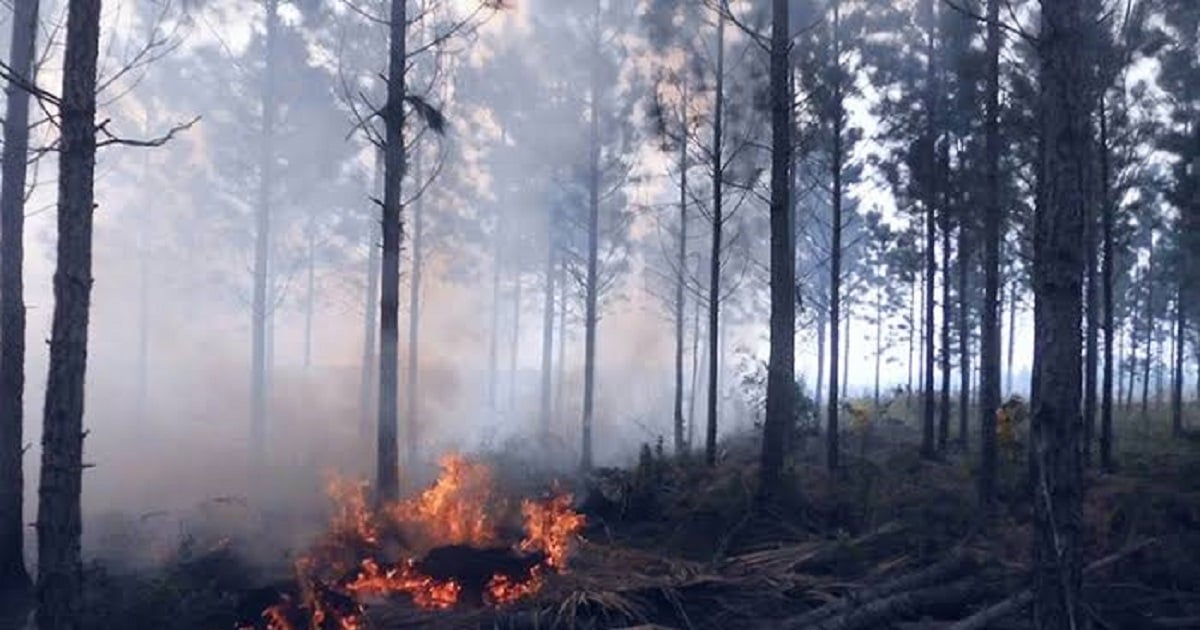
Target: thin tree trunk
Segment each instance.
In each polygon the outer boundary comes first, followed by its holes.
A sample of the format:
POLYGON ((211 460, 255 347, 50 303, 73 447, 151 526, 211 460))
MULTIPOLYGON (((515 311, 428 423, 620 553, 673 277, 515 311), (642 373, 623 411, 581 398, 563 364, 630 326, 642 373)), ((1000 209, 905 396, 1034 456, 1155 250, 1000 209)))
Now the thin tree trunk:
POLYGON ((68 11, 60 109, 60 123, 56 269, 54 277, 54 307, 49 351, 49 366, 45 396, 37 531, 38 562, 37 589, 37 623, 39 630, 75 630, 82 626, 83 587, 81 555, 81 508, 84 399, 92 270, 92 248, 94 197, 96 85, 101 3, 97 0, 70 0, 68 11))
POLYGON ((882 289, 877 287, 876 296, 875 331, 875 354, 873 404, 873 417, 879 418, 880 402, 880 386, 882 354, 883 350, 882 345, 882 289))
MULTIPOLYGON (((817 350, 816 383, 813 399, 814 402, 818 403, 823 400, 825 365, 826 333, 826 319, 828 310, 823 308, 817 308, 817 350)), ((824 413, 818 409, 818 416, 824 413)))
POLYGON ((383 116, 385 125, 385 163, 382 231, 383 243, 381 281, 379 415, 377 437, 377 501, 381 503, 393 501, 398 497, 398 386, 398 344, 400 248, 403 234, 401 218, 401 193, 402 179, 407 169, 404 140, 407 43, 407 8, 405 0, 393 0, 391 4, 387 98, 383 116))
MULTIPOLYGON (((925 200, 925 272, 924 295, 925 309, 923 326, 925 334, 923 383, 924 401, 921 454, 928 460, 936 457, 935 432, 934 365, 935 361, 934 296, 937 269, 936 258, 936 191, 931 191, 925 200)), ((938 127, 937 102, 938 91, 935 62, 936 32, 934 0, 922 0, 921 12, 928 30, 927 37, 927 88, 925 96, 926 106, 929 113, 926 148, 927 165, 931 174, 936 166, 936 143, 938 127)))
MULTIPOLYGON (((1115 316, 1114 311, 1114 228, 1113 205, 1110 198, 1109 150, 1106 100, 1101 95, 1099 112, 1100 126, 1101 206, 1102 214, 1103 250, 1102 272, 1104 349, 1103 372, 1101 390, 1101 422, 1100 453, 1101 467, 1106 472, 1113 472, 1115 468, 1113 453, 1113 397, 1114 357, 1115 316)), ((1117 394, 1119 401, 1120 389, 1119 382, 1117 394)))
POLYGON ((914 357, 915 333, 918 307, 916 299, 915 279, 909 286, 908 340, 907 380, 906 391, 906 407, 911 407, 914 379, 914 357))
POLYGON ((1177 288, 1175 325, 1173 361, 1172 396, 1172 432, 1175 437, 1183 435, 1183 409, 1184 347, 1185 341, 1186 319, 1184 304, 1184 288, 1181 281, 1177 288))
MULTIPOLYGON (((372 217, 369 223, 367 233, 368 254, 367 259, 367 276, 364 318, 364 333, 360 374, 360 416, 359 437, 363 444, 367 443, 372 416, 375 411, 375 397, 378 380, 376 370, 378 363, 377 340, 379 304, 380 263, 379 256, 380 223, 372 217)), ((375 195, 380 195, 382 184, 383 158, 381 151, 376 150, 374 156, 374 179, 372 188, 375 195)))
POLYGON ((709 301, 708 305, 709 311, 708 329, 710 350, 707 398, 706 461, 710 467, 716 463, 716 451, 718 414, 719 360, 721 355, 718 337, 720 326, 719 318, 720 308, 720 270, 722 243, 723 213, 723 173, 724 166, 722 148, 723 139, 725 42, 725 18, 723 12, 718 11, 716 38, 716 53, 715 104, 713 114, 712 158, 712 184, 713 192, 711 225, 712 237, 710 257, 709 301))
POLYGON ((686 444, 689 451, 694 446, 695 416, 701 359, 700 354, 701 330, 700 326, 702 309, 701 300, 697 299, 693 311, 693 319, 691 381, 689 395, 686 444))
MULTIPOLYGON (((424 210, 422 201, 419 196, 411 201, 412 224, 411 245, 411 266, 409 284, 408 342, 405 432, 406 461, 410 467, 415 464, 420 443, 421 431, 421 422, 419 412, 421 296, 424 267, 424 210)), ((419 186, 423 185, 422 157, 419 149, 415 149, 412 157, 414 181, 419 186)))
POLYGON ((964 218, 959 228, 957 281, 958 279, 958 297, 957 318, 958 328, 960 389, 959 396, 958 423, 958 446, 965 451, 968 447, 968 425, 972 386, 971 385, 972 370, 971 361, 971 337, 969 327, 969 275, 971 256, 968 223, 964 218))
POLYGON ((564 393, 565 377, 566 343, 568 338, 567 331, 567 298, 568 262, 565 254, 560 256, 559 271, 559 291, 560 295, 558 316, 559 320, 558 328, 559 332, 557 379, 555 398, 555 417, 561 419, 566 415, 564 393))
POLYGON ((585 339, 584 384, 582 420, 581 470, 586 471, 591 469, 593 461, 593 415, 598 287, 599 194, 600 180, 599 97, 600 89, 599 61, 601 41, 600 28, 601 0, 596 0, 594 14, 593 50, 590 70, 591 78, 589 112, 590 133, 589 140, 588 215, 588 247, 585 294, 585 339))
MULTIPOLYGON (((940 353, 941 385, 939 413, 938 451, 945 452, 949 441, 951 397, 951 360, 950 331, 953 318, 953 310, 950 287, 951 281, 951 235, 952 227, 949 204, 943 195, 942 260, 942 295, 941 346, 940 353)), ((948 179, 949 169, 948 141, 942 143, 943 155, 939 168, 940 175, 948 179)), ((943 178, 942 183, 948 183, 943 178)))
MULTIPOLYGON (((23 442, 26 316, 23 294, 24 215, 29 137, 29 92, 10 79, 6 91, 6 110, 0 191, 0 308, 0 592, 26 591, 31 581, 24 562, 24 509, 23 442)), ((11 49, 9 58, 10 72, 24 82, 32 84, 39 5, 38 0, 14 0, 13 5, 11 49)))
POLYGON ((1014 367, 1015 345, 1016 317, 1019 299, 1017 294, 1018 288, 1016 279, 1010 284, 1009 319, 1006 362, 1007 382, 1007 390, 1010 395, 1016 393, 1014 387, 1014 367))
POLYGON ((831 191, 832 211, 831 221, 829 321, 830 325, 830 361, 829 376, 830 382, 827 406, 827 444, 826 461, 829 470, 835 470, 839 464, 839 385, 838 380, 841 295, 842 221, 842 195, 843 141, 842 134, 844 119, 840 58, 840 0, 835 0, 833 4, 833 18, 831 35, 833 51, 832 104, 832 146, 831 167, 832 187, 831 191))
POLYGON ((1034 619, 1036 627, 1052 629, 1080 628, 1085 623, 1080 602, 1083 539, 1081 435, 1082 351, 1081 319, 1085 248, 1083 236, 1087 202, 1088 174, 1092 158, 1091 106, 1086 95, 1092 84, 1091 46, 1094 24, 1100 23, 1090 0, 1061 0, 1043 5, 1039 50, 1041 55, 1040 116, 1041 121, 1039 191, 1035 222, 1033 282, 1035 300, 1034 377, 1032 388, 1032 468, 1034 516, 1034 619))
POLYGON ((549 446, 552 399, 552 364, 554 337, 555 305, 555 278, 557 266, 557 248, 555 212, 552 208, 547 211, 546 223, 547 233, 546 245, 547 249, 544 283, 543 323, 540 396, 541 401, 539 419, 538 434, 540 445, 549 446))
POLYGON ((791 37, 788 0, 772 0, 772 18, 770 60, 771 117, 772 129, 770 223, 770 342, 762 455, 760 470, 760 499, 769 500, 781 488, 786 436, 795 416, 794 340, 795 330, 795 271, 791 229, 790 169, 792 162, 793 96, 789 81, 791 37))
POLYGON ((1085 275, 1085 341, 1082 456, 1085 467, 1090 467, 1092 462, 1092 444, 1094 440, 1096 425, 1097 389, 1097 371, 1099 359, 1099 304, 1098 245, 1096 215, 1089 209, 1085 217, 1085 230, 1084 239, 1087 247, 1085 275))
POLYGON ((987 0, 987 80, 985 132, 986 190, 983 230, 984 260, 984 294, 981 308, 979 413, 981 421, 979 491, 980 505, 991 506, 995 499, 997 453, 996 412, 1001 406, 1001 365, 1000 361, 1001 337, 1000 310, 1001 306, 1000 253, 1002 238, 1002 214, 999 166, 1001 149, 999 131, 999 63, 1000 45, 999 10, 1000 0, 987 0))
POLYGON ((251 426, 251 456, 253 461, 262 464, 265 454, 265 435, 267 418, 268 322, 272 309, 268 293, 271 234, 271 209, 274 192, 274 138, 277 109, 275 90, 275 43, 278 27, 277 0, 266 0, 265 70, 263 75, 261 148, 260 159, 259 197, 256 212, 253 282, 252 325, 252 368, 251 391, 252 403, 251 426))
POLYGON ((848 400, 849 361, 851 345, 851 338, 850 334, 852 318, 847 304, 847 310, 841 331, 844 341, 840 357, 841 368, 842 372, 840 382, 841 391, 840 396, 841 401, 848 400))
POLYGON ((1141 417, 1144 431, 1149 431, 1149 415, 1148 410, 1151 361, 1153 357, 1154 329, 1155 320, 1154 315, 1154 274, 1155 250, 1152 232, 1150 243, 1148 266, 1144 275, 1144 280, 1146 284, 1145 323, 1145 357, 1143 363, 1141 386, 1141 417))
POLYGON ((681 124, 681 134, 679 158, 680 182, 678 253, 676 264, 676 285, 674 310, 675 322, 675 342, 674 445, 676 454, 682 454, 685 450, 685 432, 683 407, 684 385, 684 358, 686 297, 685 293, 688 214, 688 184, 687 180, 688 168, 687 141, 688 119, 688 95, 686 79, 682 83, 681 124))

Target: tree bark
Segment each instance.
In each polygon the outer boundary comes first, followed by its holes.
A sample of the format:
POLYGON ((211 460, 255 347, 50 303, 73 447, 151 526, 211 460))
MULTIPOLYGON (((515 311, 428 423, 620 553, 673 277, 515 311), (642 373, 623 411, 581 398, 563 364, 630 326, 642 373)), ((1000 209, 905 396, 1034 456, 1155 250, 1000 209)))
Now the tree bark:
MULTIPOLYGON (((26 591, 31 583, 24 561, 24 539, 23 412, 26 315, 23 297, 24 215, 29 137, 29 92, 10 80, 6 88, 6 107, 0 191, 0 349, 0 592, 26 591)), ((13 5, 10 71, 26 83, 32 84, 39 5, 38 0, 16 0, 13 5)))
POLYGON ((1031 464, 1034 495, 1034 619, 1038 628, 1055 629, 1077 628, 1084 623, 1080 601, 1083 531, 1082 505, 1083 483, 1081 452, 1081 318, 1085 244, 1082 237, 1088 196, 1088 171, 1092 160, 1090 91, 1094 81, 1091 64, 1094 27, 1099 22, 1091 0, 1063 0, 1043 5, 1039 46, 1041 57, 1040 112, 1041 121, 1039 191, 1035 216, 1033 282, 1035 300, 1034 367, 1031 432, 1033 445, 1031 464))
POLYGON ((376 474, 377 500, 380 504, 396 500, 399 491, 398 468, 398 342, 400 250, 403 232, 401 217, 401 193, 403 178, 407 169, 404 139, 406 85, 407 31, 407 0, 392 0, 390 10, 389 59, 387 79, 387 101, 384 108, 385 138, 384 190, 382 226, 383 244, 381 278, 379 414, 377 432, 377 469, 376 474))
POLYGON ((84 396, 92 270, 92 248, 96 143, 95 127, 97 64, 101 3, 97 0, 73 0, 69 1, 61 97, 56 269, 54 277, 54 307, 44 411, 37 537, 38 546, 37 623, 40 630, 75 630, 82 625, 81 503, 84 396))
POLYGON ((791 37, 788 0, 772 0, 772 18, 770 56, 770 86, 772 131, 770 221, 770 342, 762 455, 760 470, 760 498, 766 500, 777 495, 782 485, 785 439, 789 427, 794 420, 795 392, 794 364, 795 272, 790 216, 790 170, 792 162, 793 96, 789 87, 791 37))
MULTIPOLYGON (((925 311, 923 320, 924 334, 924 369, 923 384, 924 400, 921 453, 926 460, 936 458, 935 433, 934 365, 935 360, 934 295, 937 268, 936 259, 936 190, 931 190, 925 197, 925 272, 924 295, 925 311)), ((921 0, 921 12, 927 27, 927 87, 925 96, 926 108, 929 113, 925 155, 929 174, 934 171, 936 159, 937 119, 937 94, 936 69, 934 61, 936 42, 935 10, 933 0, 921 0)))
POLYGON ((1114 305, 1114 240, 1113 236, 1114 222, 1114 208, 1110 198, 1109 146, 1106 102, 1102 94, 1099 105, 1100 136, 1101 202, 1103 242, 1103 254, 1102 271, 1104 354, 1101 393, 1101 415, 1100 458, 1102 470, 1111 473, 1115 468, 1113 453, 1113 385, 1114 370, 1118 368, 1114 363, 1115 322, 1114 305))
POLYGON ((941 335, 940 361, 941 385, 939 414, 938 451, 945 453, 949 439, 950 427, 951 390, 950 333, 953 316, 953 308, 951 300, 951 234, 953 227, 947 192, 949 173, 949 140, 941 144, 941 158, 936 176, 943 185, 942 224, 942 318, 940 323, 941 335))
POLYGON ((880 408, 880 386, 882 354, 883 350, 882 343, 882 288, 877 288, 876 294, 875 333, 875 352, 873 400, 873 416, 878 419, 880 408))
POLYGON ((1143 277, 1146 285, 1145 322, 1145 356, 1142 365, 1141 418, 1144 431, 1149 432, 1149 393, 1151 364, 1153 357, 1155 319, 1154 314, 1154 286, 1155 250, 1152 231, 1150 240, 1148 266, 1143 277))
MULTIPOLYGON (((826 319, 828 314, 828 310, 824 308, 817 308, 817 351, 816 384, 814 392, 813 401, 818 403, 823 400, 825 367, 826 331, 826 319)), ((824 413, 818 408, 818 416, 824 413)))
POLYGON ((830 381, 827 406, 827 444, 826 461, 828 470, 836 470, 839 464, 839 385, 838 380, 841 295, 842 221, 842 178, 843 160, 842 131, 844 119, 840 58, 840 0, 833 0, 833 20, 831 32, 833 62, 832 67, 832 146, 831 167, 832 185, 831 194, 832 200, 830 263, 830 293, 829 297, 830 319, 830 381))
POLYGON ((683 402, 684 390, 684 363, 686 293, 685 295, 688 213, 688 184, 687 180, 688 168, 688 96, 686 78, 681 85, 681 124, 679 158, 680 182, 678 253, 676 264, 676 280, 674 309, 675 329, 675 354, 674 429, 674 445, 676 454, 681 454, 686 450, 683 402))
POLYGON ((251 426, 251 459, 260 464, 264 461, 267 412, 268 319, 271 308, 268 297, 269 269, 271 239, 271 208, 274 192, 274 139, 277 110, 275 90, 275 43, 278 27, 277 0, 265 0, 266 26, 262 96, 262 117, 259 189, 256 213, 253 279, 252 329, 251 426))
POLYGON ((723 12, 718 11, 716 38, 716 58, 715 97, 713 117, 712 160, 712 185, 713 189, 709 288, 708 319, 709 346, 712 350, 709 355, 707 401, 706 447, 705 452, 706 462, 711 466, 715 464, 717 443, 719 372, 720 347, 718 342, 720 303, 720 272, 722 248, 723 210, 723 143, 725 40, 725 18, 723 12))
POLYGON ((999 165, 1000 161, 999 110, 999 58, 1001 41, 999 23, 999 0, 987 0, 987 74, 985 124, 986 189, 983 231, 984 261, 984 297, 981 305, 980 390, 979 412, 981 421, 979 491, 979 503, 987 508, 995 501, 997 453, 996 412, 1001 405, 1000 322, 1000 258, 1002 214, 999 165))
POLYGON ((968 447, 968 426, 972 387, 971 378, 972 374, 971 357, 972 346, 969 325, 969 303, 971 252, 969 222, 964 218, 959 226, 958 249, 958 267, 957 271, 958 297, 957 315, 959 351, 959 368, 960 382, 958 420, 958 446, 965 451, 968 447))
POLYGON ((539 425, 537 430, 540 444, 549 445, 552 399, 552 384, 555 308, 555 278, 557 267, 556 211, 551 207, 547 212, 546 222, 547 236, 546 243, 547 247, 544 286, 542 346, 539 425))
POLYGON ((1015 338, 1016 322, 1016 317, 1019 299, 1017 298, 1018 282, 1015 278, 1010 284, 1009 317, 1006 363, 1007 385, 1006 389, 1009 394, 1015 394, 1014 377, 1015 338))
POLYGON ((600 89, 599 63, 601 40, 600 26, 601 8, 600 0, 595 1, 592 60, 591 64, 589 116, 590 129, 589 142, 588 207, 588 248, 585 293, 585 338, 584 383, 581 436, 581 469, 586 472, 591 469, 593 462, 593 418, 598 287, 598 264, 600 163, 601 153, 599 133, 600 89))
POLYGON ((1094 204, 1090 204, 1085 216, 1084 240, 1086 244, 1085 279, 1085 340, 1082 455, 1084 467, 1090 467, 1092 460, 1092 443, 1095 435, 1097 398, 1097 370, 1099 359, 1099 281, 1097 265, 1098 247, 1096 217, 1092 208, 1094 204))
POLYGON ((1183 404, 1184 352, 1186 321, 1184 302, 1184 287, 1182 279, 1177 287, 1174 340, 1175 350, 1173 354, 1172 403, 1172 436, 1179 437, 1183 435, 1183 404))

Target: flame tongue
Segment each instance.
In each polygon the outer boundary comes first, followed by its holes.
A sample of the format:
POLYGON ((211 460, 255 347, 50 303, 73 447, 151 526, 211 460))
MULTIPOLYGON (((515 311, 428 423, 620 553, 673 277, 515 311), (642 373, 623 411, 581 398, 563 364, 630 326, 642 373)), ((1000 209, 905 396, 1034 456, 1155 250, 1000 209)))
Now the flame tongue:
MULTIPOLYGON (((570 546, 586 522, 583 516, 571 510, 571 495, 559 493, 544 501, 524 500, 521 505, 525 537, 512 546, 511 557, 524 559, 518 571, 495 568, 483 571, 474 586, 455 579, 436 579, 420 569, 422 565, 439 557, 435 552, 419 563, 415 558, 439 547, 458 546, 478 549, 481 558, 501 543, 497 531, 498 505, 493 496, 493 477, 487 466, 453 454, 441 459, 439 479, 418 495, 373 511, 370 507, 366 485, 333 478, 327 488, 336 505, 329 528, 309 553, 296 564, 304 598, 301 607, 315 626, 354 630, 364 627, 363 597, 406 594, 418 608, 443 611, 460 603, 465 589, 475 593, 476 601, 495 606, 509 604, 539 592, 549 572, 564 572, 570 546), (387 545, 399 543, 410 555, 394 563, 383 562, 387 545)), ((295 605, 286 601, 262 613, 271 630, 293 630, 287 614, 295 605)))

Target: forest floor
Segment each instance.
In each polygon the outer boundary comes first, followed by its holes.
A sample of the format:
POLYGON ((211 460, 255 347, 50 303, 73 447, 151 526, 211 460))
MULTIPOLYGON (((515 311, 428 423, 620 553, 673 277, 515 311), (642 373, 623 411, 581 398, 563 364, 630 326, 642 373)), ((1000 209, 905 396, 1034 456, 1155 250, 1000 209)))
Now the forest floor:
MULTIPOLYGON (((853 432, 845 433, 846 462, 835 476, 819 462, 820 436, 809 436, 790 467, 793 493, 770 510, 754 507, 758 446, 753 435, 727 439, 713 468, 694 458, 673 458, 646 446, 636 466, 598 470, 574 490, 589 522, 564 574, 549 576, 540 592, 511 606, 424 611, 396 599, 367 606, 369 628, 841 628, 1029 628, 1031 508, 1023 482, 1025 464, 1019 448, 1002 456, 1000 504, 986 518, 976 506, 973 458, 952 444, 941 462, 920 459, 912 423, 899 420, 871 428, 870 444, 853 432)), ((1177 439, 1125 427, 1130 434, 1119 453, 1121 468, 1117 474, 1088 473, 1085 506, 1085 613, 1097 628, 1200 628, 1200 435, 1177 439)), ((231 629, 248 593, 278 577, 237 552, 239 545, 199 546, 192 540, 159 569, 128 572, 91 564, 87 577, 87 627, 231 629)), ((491 461, 515 485, 544 483, 503 457, 491 461)))

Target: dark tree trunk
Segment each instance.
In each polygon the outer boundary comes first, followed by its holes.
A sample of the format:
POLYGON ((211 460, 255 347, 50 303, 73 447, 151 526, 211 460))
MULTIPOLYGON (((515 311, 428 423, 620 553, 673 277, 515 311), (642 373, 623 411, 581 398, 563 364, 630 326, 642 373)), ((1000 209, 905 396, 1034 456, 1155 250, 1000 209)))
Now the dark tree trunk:
POLYGON ((1096 424, 1097 388, 1097 370, 1099 359, 1099 281, 1097 265, 1098 259, 1098 241, 1096 231, 1096 216, 1091 209, 1095 204, 1089 204, 1089 209, 1085 217, 1086 266, 1085 273, 1086 284, 1085 295, 1085 343, 1082 453, 1084 467, 1090 467, 1092 460, 1092 443, 1094 439, 1096 424))
MULTIPOLYGON (((947 196, 944 195, 942 211, 942 306, 940 363, 941 385, 939 414, 938 450, 945 453, 949 439, 950 427, 951 389, 951 357, 950 335, 953 312, 951 297, 951 234, 953 227, 947 196)), ((938 176, 944 193, 948 188, 949 166, 949 140, 942 143, 942 156, 939 161, 938 176)))
MULTIPOLYGON (((9 81, 6 91, 2 176, 0 180, 0 294, 0 592, 26 591, 31 583, 24 564, 23 456, 23 411, 26 314, 23 299, 23 235, 29 132, 29 92, 13 81, 9 81)), ((13 3, 12 34, 9 62, 11 74, 32 85, 39 0, 17 0, 13 3)))
POLYGON ((874 378, 873 399, 873 417, 879 418, 880 402, 880 386, 882 354, 883 350, 882 337, 882 316, 883 312, 882 303, 882 288, 877 289, 876 299, 875 326, 874 378))
POLYGON ((851 325, 852 321, 849 304, 847 304, 846 312, 841 331, 844 341, 840 355, 842 372, 840 382, 840 400, 848 400, 849 361, 851 345, 851 325))
MULTIPOLYGON (((925 459, 936 458, 935 433, 934 365, 935 360, 934 295, 936 283, 936 190, 931 190, 925 197, 925 272, 924 295, 925 310, 923 319, 924 335, 924 369, 923 384, 924 400, 921 453, 925 459)), ((933 0, 922 0, 921 13, 927 28, 927 87, 925 96, 926 108, 929 113, 927 135, 925 142, 925 158, 929 173, 934 172, 936 160, 937 116, 937 89, 935 58, 936 36, 935 12, 933 0)))
POLYGON ((833 4, 833 20, 831 33, 833 66, 832 70, 832 150, 831 165, 832 187, 831 191, 832 203, 830 261, 830 293, 829 297, 830 319, 830 352, 829 387, 827 407, 827 444, 826 457, 828 470, 836 470, 839 464, 839 343, 841 317, 842 207, 843 144, 842 131, 844 119, 840 58, 840 0, 835 0, 833 4))
MULTIPOLYGON (((816 383, 813 399, 814 402, 818 403, 823 399, 822 395, 824 391, 825 358, 826 338, 826 318, 829 310, 822 308, 817 308, 817 350, 816 383)), ((819 416, 822 412, 818 411, 819 416)))
POLYGON ((685 450, 685 425, 683 405, 684 387, 684 362, 686 296, 685 292, 687 247, 688 209, 688 157, 687 153, 688 109, 689 104, 686 79, 682 82, 681 131, 679 158, 680 182, 678 253, 676 264, 676 280, 674 309, 675 329, 675 361, 674 422, 674 445, 676 454, 682 454, 685 450))
MULTIPOLYGON (((409 280, 408 347, 407 368, 405 434, 404 441, 406 450, 405 461, 411 466, 415 463, 420 443, 419 393, 420 373, 420 351, 421 298, 424 264, 424 217, 423 204, 419 196, 411 200, 412 223, 411 246, 411 267, 409 280)), ((418 187, 422 185, 422 161, 419 149, 414 149, 412 158, 414 181, 418 187)))
MULTIPOLYGON (((379 255, 380 223, 373 218, 369 223, 367 234, 368 253, 367 262, 367 276, 364 318, 364 333, 360 374, 360 420, 359 435, 363 444, 367 444, 371 420, 377 408, 375 398, 378 381, 377 373, 378 361, 377 342, 379 303, 380 264, 379 255)), ((375 156, 373 190, 375 195, 380 195, 382 184, 383 156, 377 149, 375 156)))
POLYGON ((591 469, 593 461, 593 417, 598 286, 598 258, 600 187, 600 161, 599 114, 600 110, 599 95, 601 86, 598 66, 601 46, 600 21, 601 3, 596 0, 595 7, 592 60, 591 64, 589 116, 590 127, 589 149, 588 204, 588 246, 585 293, 585 337, 584 382, 582 421, 581 470, 586 471, 591 469))
POLYGON ((908 342, 907 377, 906 396, 906 407, 911 407, 914 379, 914 358, 915 336, 918 307, 916 299, 916 290, 915 281, 909 285, 909 309, 907 342, 908 342))
POLYGON ((546 244, 547 250, 544 283, 543 320, 539 422, 537 430, 540 444, 549 445, 552 403, 552 382, 555 308, 555 276, 557 272, 556 212, 553 208, 547 212, 546 223, 547 235, 546 244))
POLYGON ((694 445, 695 417, 700 370, 701 314, 702 309, 701 300, 697 299, 693 311, 693 319, 691 381, 689 392, 686 444, 690 451, 694 445))
POLYGON ((1114 227, 1113 206, 1110 196, 1109 148, 1106 101, 1102 95, 1099 114, 1100 128, 1101 209, 1102 213, 1103 255, 1102 271, 1104 354, 1101 393, 1101 417, 1100 454, 1101 468, 1107 472, 1113 472, 1115 468, 1113 453, 1113 381, 1114 371, 1117 367, 1114 363, 1115 320, 1114 307, 1114 227))
POLYGON ((958 418, 958 446, 965 451, 968 447, 968 425, 972 386, 971 379, 972 375, 971 356, 972 347, 969 326, 969 304, 971 253, 969 222, 964 218, 959 228, 957 282, 958 296, 957 319, 958 327, 957 334, 959 346, 959 366, 960 384, 958 418))
POLYGON ((1080 628, 1084 622, 1080 599, 1083 531, 1082 506, 1083 482, 1081 454, 1081 316, 1085 245, 1083 237, 1091 154, 1091 102, 1088 93, 1094 83, 1090 61, 1093 24, 1099 23, 1090 0, 1063 0, 1043 5, 1039 47, 1041 55, 1040 114, 1041 118, 1039 192, 1035 223, 1033 274, 1035 305, 1034 373, 1032 403, 1032 474, 1034 498, 1034 618, 1038 628, 1055 629, 1080 628))
POLYGON ((398 495, 398 408, 399 404, 398 345, 400 247, 402 238, 401 207, 401 190, 407 159, 404 141, 407 41, 407 8, 405 0, 392 0, 390 16, 389 57, 387 80, 387 100, 383 114, 385 126, 384 152, 385 156, 382 231, 383 248, 381 278, 379 414, 377 432, 377 468, 376 475, 377 499, 380 503, 394 501, 398 495))
POLYGON ((37 623, 39 630, 75 630, 82 626, 81 503, 84 396, 92 270, 92 246, 94 197, 96 85, 101 3, 97 0, 70 0, 68 11, 60 111, 60 140, 57 221, 58 236, 48 377, 45 398, 37 528, 38 557, 37 594, 37 623))
POLYGON ((767 500, 781 489, 786 436, 794 417, 795 401, 794 354, 795 275, 790 216, 790 169, 792 162, 793 97, 789 85, 791 35, 788 0, 772 0, 772 20, 770 58, 770 83, 772 135, 770 221, 770 343, 760 485, 760 497, 767 500))
POLYGON ((1155 249, 1153 241, 1153 233, 1151 235, 1148 265, 1143 279, 1146 284, 1145 323, 1145 356, 1142 365, 1141 417, 1144 431, 1149 431, 1149 393, 1151 364, 1153 357, 1155 316, 1154 309, 1154 287, 1155 249))
POLYGON ((722 250, 723 208, 723 142, 725 38, 725 20, 723 12, 718 12, 716 36, 716 53, 715 102, 713 116, 712 161, 712 185, 713 189, 709 283, 708 321, 709 345, 710 349, 708 371, 706 441, 705 455, 706 461, 712 467, 716 460, 718 419, 719 360, 721 356, 718 334, 720 329, 720 267, 722 250))
POLYGON ((1183 394, 1185 334, 1186 328, 1186 317, 1184 303, 1184 288, 1182 281, 1178 284, 1175 309, 1175 321, 1172 386, 1172 435, 1179 438, 1183 433, 1183 394))
POLYGON ((559 292, 560 296, 558 318, 559 341, 557 363, 557 383, 555 389, 555 416, 560 419, 565 416, 565 403, 564 396, 566 347, 567 337, 567 306, 568 295, 567 291, 568 269, 568 262, 565 253, 561 258, 559 265, 559 292))
POLYGON ((1010 394, 1015 394, 1014 377, 1015 336, 1016 324, 1016 316, 1019 300, 1017 292, 1018 290, 1017 282, 1015 279, 1010 283, 1009 318, 1006 363, 1007 383, 1006 391, 1010 394))
POLYGON ((274 192, 274 138, 277 109, 274 80, 275 47, 278 25, 277 0, 266 0, 265 70, 263 75, 261 144, 258 206, 256 212, 253 282, 252 327, 252 371, 251 456, 255 462, 262 462, 265 455, 265 435, 267 418, 268 322, 272 308, 268 296, 269 270, 271 239, 271 208, 274 192))
POLYGON ((984 297, 981 305, 980 352, 980 401, 979 410, 981 422, 979 490, 980 504, 990 506, 995 499, 997 454, 996 413, 1001 403, 1001 379, 1000 274, 1000 258, 1002 215, 999 166, 1001 149, 999 130, 999 59, 1001 39, 999 24, 999 0, 987 0, 987 74, 985 126, 986 191, 983 230, 983 247, 984 297))

